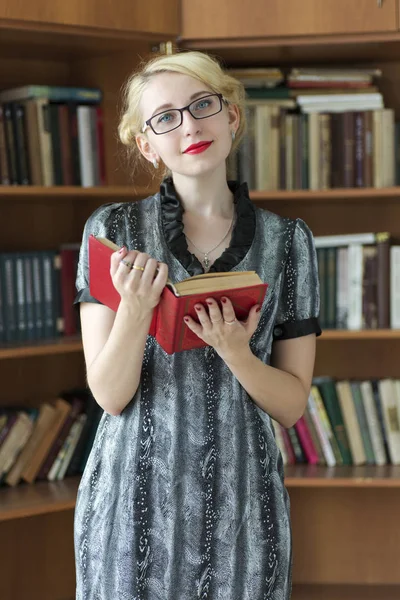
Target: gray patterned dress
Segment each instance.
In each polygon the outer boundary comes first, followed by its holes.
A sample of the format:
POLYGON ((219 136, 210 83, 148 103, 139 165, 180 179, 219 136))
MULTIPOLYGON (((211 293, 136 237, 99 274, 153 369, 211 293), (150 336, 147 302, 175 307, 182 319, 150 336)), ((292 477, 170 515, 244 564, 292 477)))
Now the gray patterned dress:
MULTIPOLYGON (((167 355, 150 335, 146 344, 140 385, 134 397, 118 417, 104 413, 80 484, 75 513, 75 546, 78 600, 288 600, 291 592, 291 538, 289 501, 284 485, 282 459, 276 444, 270 417, 255 404, 215 351, 210 347, 167 355)), ((320 332, 318 323, 319 301, 316 255, 311 233, 303 221, 283 218, 254 206, 250 201, 246 184, 229 182, 234 198, 237 217, 230 245, 212 267, 213 271, 255 270, 269 285, 258 328, 251 340, 252 352, 268 365, 274 341, 320 332)), ((167 178, 161 186, 160 193, 138 202, 106 204, 94 212, 86 224, 78 269, 76 302, 97 302, 88 291, 87 240, 89 233, 105 236, 122 246, 143 251, 168 264, 171 278, 177 281, 202 272, 201 264, 188 250, 183 232, 182 209, 171 180, 167 178)))

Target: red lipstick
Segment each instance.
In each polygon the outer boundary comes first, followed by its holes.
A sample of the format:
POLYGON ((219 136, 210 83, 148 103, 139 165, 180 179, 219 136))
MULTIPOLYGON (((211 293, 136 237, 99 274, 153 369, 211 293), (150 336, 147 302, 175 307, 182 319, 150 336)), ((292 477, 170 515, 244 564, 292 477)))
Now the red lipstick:
POLYGON ((184 151, 184 153, 191 154, 197 154, 205 151, 212 143, 213 142, 199 142, 199 143, 191 145, 184 151))

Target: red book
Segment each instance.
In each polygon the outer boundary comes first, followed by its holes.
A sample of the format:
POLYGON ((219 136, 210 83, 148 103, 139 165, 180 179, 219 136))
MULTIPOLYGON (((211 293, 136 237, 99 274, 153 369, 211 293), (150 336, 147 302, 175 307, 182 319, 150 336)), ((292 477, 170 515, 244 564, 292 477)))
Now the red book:
MULTIPOLYGON (((225 295, 231 300, 235 310, 236 316, 240 321, 246 319, 250 309, 256 304, 262 304, 267 290, 268 284, 262 282, 258 275, 253 271, 239 272, 210 273, 189 278, 179 283, 173 283, 169 280, 162 293, 160 301, 154 312, 149 332, 168 354, 185 350, 203 347, 207 345, 204 341, 197 337, 187 326, 183 320, 184 315, 189 315, 197 320, 194 304, 205 303, 206 298, 211 297, 218 301, 225 295)), ((120 248, 105 238, 97 238, 91 234, 89 238, 89 267, 90 295, 116 312, 120 302, 120 297, 112 282, 110 271, 110 260, 111 254, 120 248)))
POLYGON ((309 464, 317 464, 319 459, 317 451, 315 447, 310 433, 306 421, 303 416, 296 422, 294 426, 296 431, 308 463, 309 464))

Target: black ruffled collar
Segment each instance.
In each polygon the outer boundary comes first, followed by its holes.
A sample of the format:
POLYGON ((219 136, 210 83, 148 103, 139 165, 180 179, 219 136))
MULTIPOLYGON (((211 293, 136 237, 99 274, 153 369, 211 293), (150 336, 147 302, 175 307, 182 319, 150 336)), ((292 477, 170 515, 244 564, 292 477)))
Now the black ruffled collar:
MULTIPOLYGON (((229 271, 240 263, 246 255, 250 248, 254 238, 256 223, 255 209, 249 198, 247 183, 240 184, 234 181, 229 181, 228 185, 234 196, 234 202, 236 206, 236 221, 232 233, 230 245, 213 264, 209 272, 223 272, 229 271)), ((189 252, 185 236, 183 232, 184 227, 182 219, 183 209, 174 187, 172 178, 168 177, 161 183, 160 192, 162 223, 165 239, 170 250, 191 276, 204 273, 204 269, 197 257, 189 252)))

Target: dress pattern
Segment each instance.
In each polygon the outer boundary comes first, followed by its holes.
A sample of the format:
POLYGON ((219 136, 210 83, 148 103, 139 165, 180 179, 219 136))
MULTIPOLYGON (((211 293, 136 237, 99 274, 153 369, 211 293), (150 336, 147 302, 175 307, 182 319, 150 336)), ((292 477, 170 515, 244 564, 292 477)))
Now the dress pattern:
MULTIPOLYGON (((77 579, 76 600, 289 600, 291 591, 291 569, 292 555, 289 500, 284 484, 283 466, 270 417, 255 404, 215 351, 209 347, 167 355, 150 335, 146 343, 140 385, 133 399, 118 417, 103 413, 79 488, 75 513, 75 548, 77 579)), ((321 334, 318 323, 319 299, 316 254, 311 233, 304 221, 287 219, 255 207, 250 201, 246 184, 229 182, 235 200, 236 220, 230 245, 210 268, 215 271, 255 270, 269 286, 262 308, 259 325, 251 340, 252 352, 265 363, 269 364, 273 342, 312 333, 321 334)), ((183 232, 182 209, 171 180, 162 183, 159 193, 139 202, 107 204, 96 210, 85 225, 77 279, 77 302, 97 302, 89 293, 87 243, 89 233, 107 237, 118 244, 145 251, 158 260, 168 263, 170 276, 175 282, 202 272, 202 265, 188 250, 183 232)))

